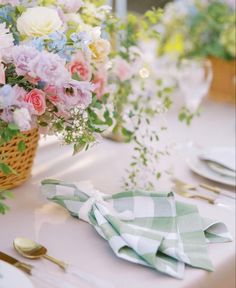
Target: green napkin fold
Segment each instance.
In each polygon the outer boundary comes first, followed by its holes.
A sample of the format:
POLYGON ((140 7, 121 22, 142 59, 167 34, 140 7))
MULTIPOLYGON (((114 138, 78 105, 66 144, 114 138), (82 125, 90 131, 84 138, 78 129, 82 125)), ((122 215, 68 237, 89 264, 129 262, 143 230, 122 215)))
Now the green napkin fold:
POLYGON ((176 201, 173 193, 157 193, 137 191, 124 192, 111 195, 104 194, 97 190, 88 182, 80 182, 71 184, 55 180, 44 180, 41 187, 44 194, 49 200, 59 204, 67 209, 72 215, 90 223, 104 239, 106 239, 114 252, 120 258, 136 263, 151 267, 161 272, 177 278, 184 278, 185 264, 210 271, 213 271, 213 266, 209 258, 207 248, 207 243, 212 242, 228 242, 232 240, 225 224, 201 217, 196 206, 176 201))

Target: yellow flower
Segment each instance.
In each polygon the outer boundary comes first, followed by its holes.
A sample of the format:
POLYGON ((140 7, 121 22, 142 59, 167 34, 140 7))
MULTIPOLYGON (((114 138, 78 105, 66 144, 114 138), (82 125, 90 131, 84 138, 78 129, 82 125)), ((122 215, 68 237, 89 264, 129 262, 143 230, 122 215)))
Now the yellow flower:
POLYGON ((89 46, 90 49, 92 53, 92 59, 96 62, 103 62, 107 59, 108 55, 110 52, 110 44, 107 40, 101 39, 95 39, 89 46))
POLYGON ((168 40, 165 44, 163 48, 163 51, 167 53, 176 53, 180 55, 182 55, 184 52, 184 38, 182 34, 176 34, 168 40))
POLYGON ((54 9, 43 7, 36 7, 32 8, 29 8, 18 18, 17 23, 17 28, 21 35, 31 37, 38 37, 47 35, 51 33, 59 30, 62 26, 62 22, 56 10, 54 9))

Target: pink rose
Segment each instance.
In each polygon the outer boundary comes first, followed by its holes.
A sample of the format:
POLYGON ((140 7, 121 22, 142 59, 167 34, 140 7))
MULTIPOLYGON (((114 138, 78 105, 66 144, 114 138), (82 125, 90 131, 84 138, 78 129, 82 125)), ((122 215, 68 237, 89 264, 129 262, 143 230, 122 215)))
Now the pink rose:
POLYGON ((72 75, 75 74, 77 74, 81 80, 86 81, 87 81, 91 80, 92 74, 91 67, 87 61, 82 53, 77 53, 76 57, 75 58, 69 66, 69 69, 72 75))
POLYGON ((4 66, 0 61, 0 84, 6 84, 6 83, 5 80, 6 82, 5 75, 5 70, 4 66))
POLYGON ((47 95, 47 97, 52 103, 56 105, 58 103, 59 103, 60 100, 57 94, 57 88, 53 85, 48 85, 44 90, 44 91, 47 95))
POLYGON ((35 112, 36 115, 42 115, 45 111, 46 109, 45 94, 44 92, 38 89, 33 89, 32 91, 25 95, 24 100, 25 102, 30 103, 33 105, 35 112))

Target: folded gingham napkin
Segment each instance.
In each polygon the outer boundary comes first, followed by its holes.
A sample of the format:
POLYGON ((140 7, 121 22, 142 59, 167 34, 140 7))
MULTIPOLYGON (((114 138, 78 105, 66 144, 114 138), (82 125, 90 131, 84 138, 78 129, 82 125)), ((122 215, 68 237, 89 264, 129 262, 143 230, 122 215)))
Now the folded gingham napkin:
POLYGON ((208 256, 207 243, 212 242, 227 242, 232 240, 226 226, 222 223, 203 218, 199 214, 196 206, 176 201, 173 193, 157 193, 133 191, 109 195, 104 194, 95 189, 89 182, 82 182, 70 184, 54 180, 44 180, 41 187, 43 192, 49 200, 59 204, 67 209, 72 215, 90 223, 104 239, 106 239, 114 252, 120 258, 136 263, 151 267, 161 272, 177 278, 183 278, 186 264, 197 268, 201 268, 209 271, 213 271, 213 266, 208 256))

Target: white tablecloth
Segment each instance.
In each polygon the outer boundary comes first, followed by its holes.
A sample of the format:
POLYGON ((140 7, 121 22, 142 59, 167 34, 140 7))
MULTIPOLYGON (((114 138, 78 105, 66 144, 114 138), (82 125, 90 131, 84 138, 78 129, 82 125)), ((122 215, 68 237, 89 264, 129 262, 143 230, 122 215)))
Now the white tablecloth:
MULTIPOLYGON (((104 140, 89 151, 73 157, 71 148, 65 146, 61 147, 54 138, 46 140, 41 139, 31 178, 27 183, 14 190, 15 198, 8 202, 12 210, 5 216, 0 216, 0 250, 10 254, 28 262, 32 260, 26 260, 17 255, 12 246, 13 239, 17 236, 22 236, 37 240, 48 248, 50 254, 74 264, 79 268, 112 282, 118 288, 196 288, 223 287, 231 288, 235 287, 235 242, 223 244, 210 244, 209 253, 215 267, 215 272, 211 273, 188 267, 184 280, 177 280, 164 275, 154 270, 118 259, 107 244, 90 225, 73 218, 62 208, 45 200, 40 193, 38 188, 41 180, 47 178, 62 179, 72 181, 91 180, 96 187, 106 193, 114 193, 120 191, 121 178, 129 162, 132 150, 129 145, 116 143, 104 140)), ((210 102, 204 104, 204 110, 201 117, 195 119, 189 128, 178 122, 174 110, 169 116, 169 132, 163 137, 161 141, 176 141, 182 149, 177 150, 161 164, 163 169, 170 167, 174 168, 176 176, 190 183, 203 182, 202 178, 190 172, 185 163, 186 143, 192 142, 203 147, 227 145, 235 145, 235 138, 234 107, 210 102)), ((235 233, 235 212, 219 206, 214 206, 200 200, 189 200, 181 198, 180 200, 197 204, 202 216, 205 216, 225 222, 234 237, 235 233)), ((61 274, 60 269, 45 260, 35 260, 34 265, 61 274)), ((170 182, 165 176, 158 186, 158 190, 170 190, 170 182)), ((43 288, 42 284, 35 282, 35 288, 43 288)), ((233 192, 233 188, 218 185, 223 188, 233 192)), ((82 282, 78 287, 89 287, 82 282)), ((204 181, 211 184, 214 182, 204 181)))

